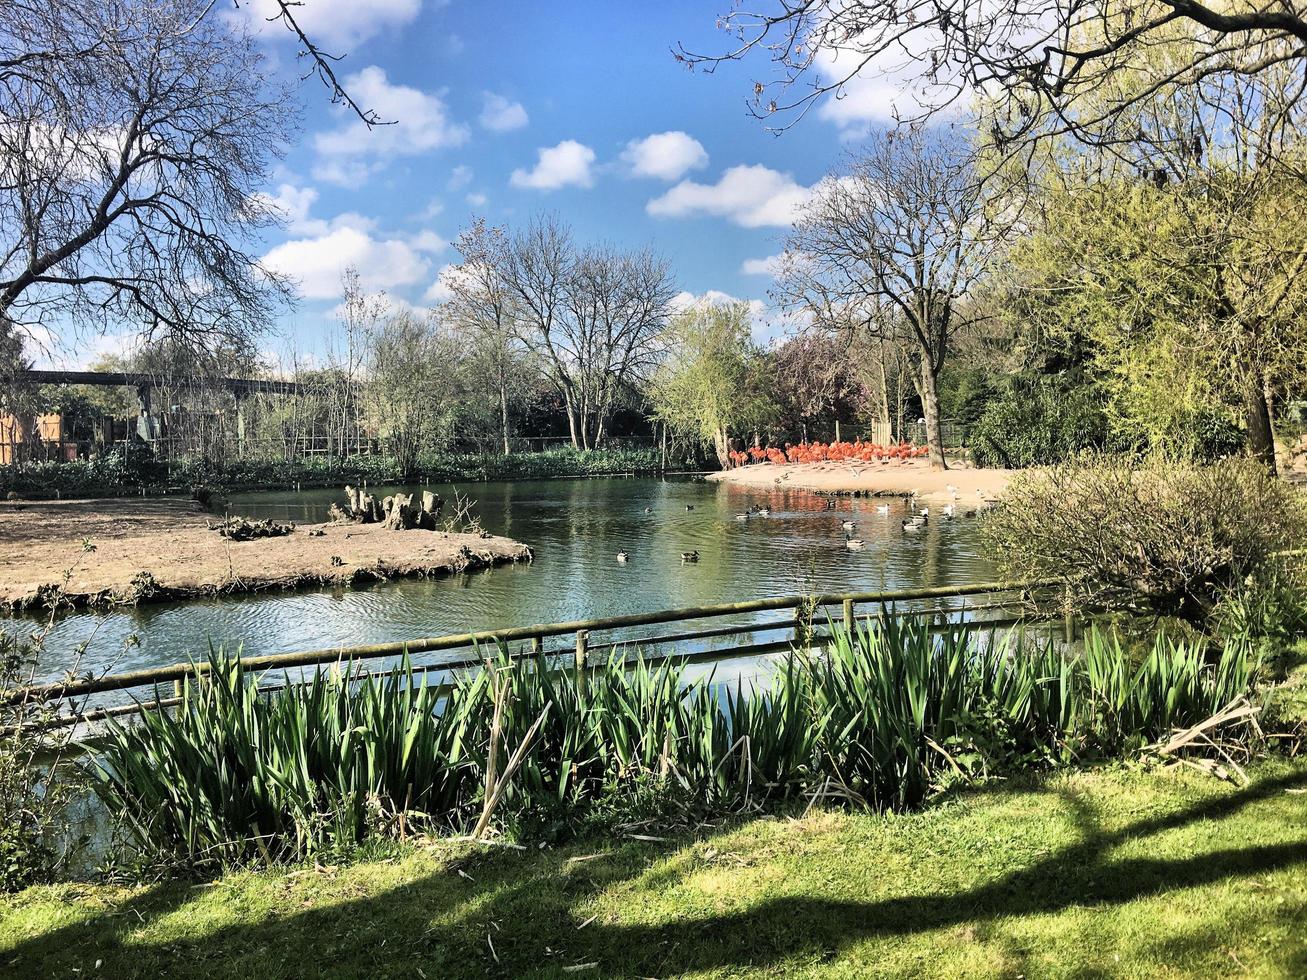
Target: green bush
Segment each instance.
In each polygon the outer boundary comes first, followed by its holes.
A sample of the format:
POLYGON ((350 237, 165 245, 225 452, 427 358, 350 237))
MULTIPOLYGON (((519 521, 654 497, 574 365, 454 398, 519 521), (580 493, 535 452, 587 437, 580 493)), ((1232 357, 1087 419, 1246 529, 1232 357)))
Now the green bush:
POLYGON ((1003 573, 1014 578, 1062 579, 1075 606, 1158 612, 1202 622, 1219 600, 1259 572, 1277 551, 1297 547, 1307 538, 1307 498, 1251 459, 1230 459, 1208 464, 1152 460, 1137 465, 1120 458, 1094 456, 1014 476, 998 508, 986 515, 982 532, 1003 573))
MULTIPOLYGON (((82 784, 77 767, 69 760, 62 739, 45 736, 37 725, 51 717, 51 709, 44 705, 22 702, 11 705, 0 704, 0 892, 18 890, 30 884, 53 880, 71 851, 67 808, 82 784)), ((19 637, 0 629, 0 698, 30 681, 41 646, 40 637, 19 637)))
MULTIPOLYGON (((341 459, 317 457, 294 461, 275 459, 232 459, 219 466, 201 457, 180 457, 165 461, 154 458, 144 446, 121 447, 89 459, 61 462, 40 462, 0 468, 0 491, 41 498, 58 495, 66 498, 136 494, 143 488, 152 494, 201 487, 230 491, 340 485, 347 483, 377 485, 420 479, 436 482, 461 482, 658 472, 662 465, 661 452, 651 447, 578 450, 568 447, 536 453, 525 452, 506 455, 448 452, 423 454, 418 460, 414 472, 406 473, 394 458, 382 455, 365 455, 341 459)), ((694 465, 696 461, 668 460, 672 466, 694 465)))
MULTIPOLYGON (((757 801, 821 796, 883 809, 913 808, 950 783, 1027 767, 1062 764, 1130 751, 1180 725, 1194 725, 1251 688, 1257 670, 1244 645, 1231 644, 1214 664, 1203 645, 1158 637, 1142 659, 1132 658, 1113 635, 1092 631, 1078 655, 1013 635, 1001 641, 959 628, 934 631, 927 617, 916 617, 836 630, 822 657, 794 651, 767 684, 727 687, 688 678, 676 663, 613 660, 578 681, 571 666, 518 659, 458 677, 450 690, 428 685, 403 666, 382 677, 354 677, 349 670, 321 670, 307 683, 264 694, 239 659, 212 654, 210 680, 188 687, 176 711, 147 713, 131 725, 111 725, 99 758, 101 796, 150 854, 191 861, 299 858, 324 851, 347 851, 372 835, 395 835, 407 827, 467 830, 482 806, 496 702, 502 704, 499 768, 540 721, 520 769, 509 778, 496 819, 508 826, 567 826, 678 805, 720 811, 757 801)), ((1251 729, 1235 727, 1222 734, 1237 738, 1251 729)))
POLYGON ((1055 463, 1086 450, 1106 447, 1110 441, 1109 428, 1102 395, 1093 385, 1063 375, 1013 375, 1003 380, 998 396, 990 399, 968 433, 971 458, 976 465, 986 467, 1020 468, 1055 463))

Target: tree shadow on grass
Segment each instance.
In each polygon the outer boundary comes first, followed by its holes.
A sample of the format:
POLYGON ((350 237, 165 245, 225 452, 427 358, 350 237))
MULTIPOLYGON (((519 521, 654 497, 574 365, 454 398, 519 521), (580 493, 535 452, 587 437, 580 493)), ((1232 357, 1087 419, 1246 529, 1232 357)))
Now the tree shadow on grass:
MULTIPOLYGON (((50 975, 76 951, 80 961, 104 956, 107 976, 185 975, 258 977, 550 975, 573 963, 598 963, 599 975, 659 975, 748 967, 775 970, 796 959, 817 963, 867 939, 905 937, 942 928, 972 927, 987 932, 1003 918, 1061 912, 1074 906, 1112 906, 1160 893, 1307 865, 1307 818, 1300 837, 1285 843, 1222 847, 1188 857, 1112 857, 1111 849, 1201 821, 1211 823, 1212 840, 1229 831, 1220 823, 1248 807, 1307 784, 1307 772, 1300 770, 1108 831, 1101 828, 1091 807, 1072 793, 1058 791, 1079 838, 1009 873, 968 888, 866 901, 780 896, 729 914, 698 914, 690 908, 677 920, 642 925, 637 907, 624 925, 578 922, 575 907, 611 889, 631 888, 634 902, 651 885, 646 870, 657 861, 658 887, 674 887, 701 866, 682 841, 650 845, 607 845, 607 856, 581 861, 576 849, 535 854, 491 853, 379 893, 289 915, 268 916, 165 943, 123 943, 122 929, 138 918, 122 912, 47 933, 21 944, 5 959, 24 976, 50 975)), ((183 885, 180 896, 155 892, 131 906, 150 918, 180 908, 187 900, 183 885)), ((1211 941, 1205 929, 1156 937, 1160 948, 1211 941)), ((1297 966, 1307 975, 1307 953, 1287 950, 1289 976, 1297 966)), ((1281 914, 1301 918, 1304 909, 1288 905, 1281 914)))

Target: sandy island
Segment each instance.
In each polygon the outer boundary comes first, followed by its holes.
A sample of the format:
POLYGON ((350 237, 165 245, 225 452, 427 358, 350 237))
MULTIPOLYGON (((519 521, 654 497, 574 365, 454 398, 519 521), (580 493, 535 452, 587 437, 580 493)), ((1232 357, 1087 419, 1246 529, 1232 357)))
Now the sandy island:
POLYGON ((1003 493, 1012 475, 1008 470, 959 467, 943 471, 931 469, 926 460, 856 463, 838 462, 791 464, 760 463, 711 474, 706 479, 759 490, 806 490, 820 493, 874 496, 907 496, 916 491, 923 501, 944 504, 956 499, 961 504, 995 500, 1003 493))
POLYGON ((108 605, 322 585, 342 585, 407 576, 430 576, 531 559, 529 547, 507 538, 420 530, 394 531, 375 524, 301 525, 287 536, 232 543, 208 527, 222 516, 206 513, 190 500, 156 498, 26 502, 0 502, 0 610, 108 605))

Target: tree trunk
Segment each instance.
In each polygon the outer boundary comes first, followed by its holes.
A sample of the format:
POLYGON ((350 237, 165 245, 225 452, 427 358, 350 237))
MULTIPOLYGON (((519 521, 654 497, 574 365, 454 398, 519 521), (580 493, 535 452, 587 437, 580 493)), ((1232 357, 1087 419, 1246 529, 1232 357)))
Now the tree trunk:
POLYGON ((499 394, 503 447, 504 456, 510 455, 510 438, 508 404, 506 386, 501 377, 499 385, 499 394))
POLYGON ((728 434, 723 430, 718 429, 714 434, 713 439, 714 449, 716 453, 720 467, 724 470, 728 468, 730 447, 728 434))
POLYGON ((879 399, 882 416, 881 420, 888 425, 892 425, 893 419, 890 404, 889 390, 885 351, 882 345, 879 357, 879 399))
POLYGON ((943 447, 936 373, 929 355, 923 351, 921 358, 921 395, 925 420, 930 465, 933 469, 947 470, 943 447))
POLYGON ((1262 462, 1273 474, 1277 471, 1271 414, 1263 380, 1258 372, 1248 385, 1245 395, 1245 405, 1249 448, 1255 458, 1262 462))

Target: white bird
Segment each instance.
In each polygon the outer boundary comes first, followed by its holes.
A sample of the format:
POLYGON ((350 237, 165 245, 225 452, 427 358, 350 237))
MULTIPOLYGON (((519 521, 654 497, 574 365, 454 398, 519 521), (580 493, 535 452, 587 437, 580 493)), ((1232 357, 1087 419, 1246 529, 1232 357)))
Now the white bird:
POLYGON ((765 517, 769 517, 771 513, 770 508, 766 507, 760 507, 757 512, 760 516, 765 517))
POLYGON ((627 563, 630 557, 628 553, 623 550, 618 552, 616 556, 618 563, 627 563))
POLYGON ((955 508, 953 504, 947 504, 942 509, 943 516, 949 519, 953 518, 955 514, 955 508))
POLYGON ((850 520, 844 520, 842 523, 842 528, 846 531, 851 532, 856 530, 856 523, 850 520))
POLYGON ((747 513, 739 513, 735 515, 735 521, 745 522, 749 520, 750 515, 747 513))
POLYGON ((916 532, 923 526, 920 522, 914 521, 905 521, 902 522, 902 530, 909 533, 916 532))
POLYGON ((929 507, 923 507, 919 513, 918 517, 924 522, 928 520, 930 512, 929 507))
POLYGON ((877 505, 876 510, 877 514, 883 515, 888 514, 889 510, 889 506, 887 504, 877 505))
POLYGON ((865 543, 863 539, 855 538, 846 539, 845 546, 847 550, 858 550, 863 548, 865 543))
POLYGON ((946 485, 946 490, 951 493, 955 493, 957 491, 957 487, 951 484, 946 485))

